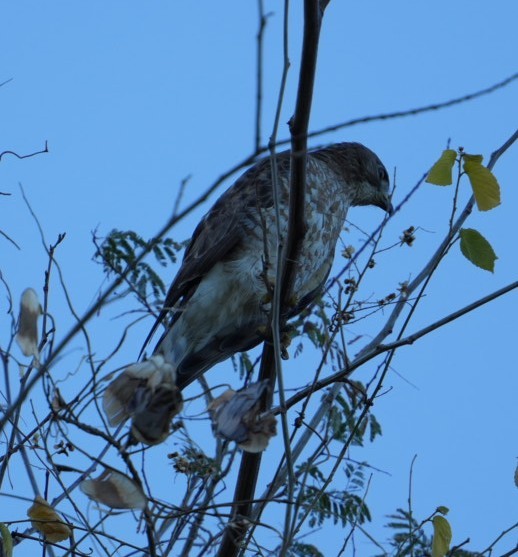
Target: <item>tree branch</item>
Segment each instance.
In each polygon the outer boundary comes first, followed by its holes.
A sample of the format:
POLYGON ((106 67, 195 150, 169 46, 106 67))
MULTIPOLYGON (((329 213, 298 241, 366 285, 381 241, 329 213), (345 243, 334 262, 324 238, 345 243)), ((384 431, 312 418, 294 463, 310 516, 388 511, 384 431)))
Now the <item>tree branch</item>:
MULTIPOLYGON (((379 344, 373 349, 363 355, 359 356, 345 369, 343 369, 297 392, 296 394, 286 401, 287 408, 290 408, 302 400, 309 394, 331 385, 336 382, 342 381, 354 371, 368 362, 377 356, 395 349, 401 346, 413 344, 416 340, 445 325, 510 292, 518 287, 518 281, 516 281, 468 305, 406 337, 397 340, 388 344, 379 344)), ((280 407, 271 410, 275 414, 279 414, 285 410, 280 407)))
POLYGON ((38 151, 23 155, 19 155, 19 154, 13 151, 7 150, 0 153, 0 162, 3 157, 7 155, 11 155, 19 159, 23 159, 30 158, 36 156, 40 154, 44 154, 49 152, 48 147, 48 143, 49 142, 45 141, 45 145, 43 149, 38 151))
MULTIPOLYGON (((266 342, 263 351, 259 380, 268 379, 274 386, 280 351, 280 331, 285 309, 289 306, 300 248, 305 234, 306 225, 304 220, 307 137, 317 59, 318 43, 323 13, 327 2, 321 3, 317 0, 304 0, 304 32, 299 82, 295 112, 290 122, 291 144, 290 197, 287 235, 285 246, 280 246, 280 256, 278 260, 277 277, 280 277, 275 286, 272 308, 272 330, 273 344, 266 342)), ((234 509, 233 516, 226 530, 218 553, 219 557, 231 557, 237 554, 241 542, 246 532, 246 520, 250 515, 261 459, 260 455, 244 453, 242 460, 234 500, 237 505, 234 509)), ((283 415, 283 431, 286 443, 286 449, 289 454, 289 436, 287 432, 287 424, 283 415)), ((284 403, 282 383, 280 387, 281 407, 284 403)), ((289 540, 284 539, 282 555, 289 544, 289 540)), ((290 518, 289 513, 285 519, 288 524, 290 518)), ((291 505, 287 505, 287 509, 291 509, 291 505)))
MULTIPOLYGON (((481 90, 448 100, 410 109, 397 111, 375 115, 356 118, 352 119, 317 130, 308 134, 309 138, 361 124, 418 115, 424 113, 451 107, 485 96, 505 87, 518 79, 518 73, 515 73, 501 81, 481 90)), ((281 143, 288 143, 287 139, 281 143)))
MULTIPOLYGON (((474 196, 471 196, 463 210, 431 258, 414 280, 410 282, 401 294, 399 299, 394 308, 385 325, 375 338, 362 349, 358 355, 360 358, 377 348, 386 337, 391 333, 398 318, 405 306, 409 297, 434 271, 450 245, 452 241, 472 211, 475 203, 474 196)), ((492 154, 489 162, 487 168, 491 170, 494 166, 500 157, 518 138, 518 131, 517 129, 504 144, 492 154)))

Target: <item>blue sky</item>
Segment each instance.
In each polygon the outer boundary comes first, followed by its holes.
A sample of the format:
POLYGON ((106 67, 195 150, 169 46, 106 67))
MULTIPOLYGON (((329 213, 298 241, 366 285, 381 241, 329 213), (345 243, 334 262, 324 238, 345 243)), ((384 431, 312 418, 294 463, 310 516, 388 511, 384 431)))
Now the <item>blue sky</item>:
MULTIPOLYGON (((1 149, 25 154, 41 149, 47 139, 50 153, 25 160, 7 156, 0 162, 0 191, 12 194, 0 199, 0 228, 19 244, 19 251, 0 237, 1 271, 16 300, 27 285, 41 290, 47 260, 34 223, 18 189, 21 183, 49 243, 64 231, 68 237, 57 252, 69 293, 79 314, 91 304, 103 280, 99 267, 92 263, 91 231, 107 234, 112 228, 133 229, 146 238, 152 236, 170 215, 180 181, 190 176, 184 199, 185 205, 253 149, 255 97, 255 40, 258 10, 255 2, 92 2, 4 2, 0 20, 0 82, 12 79, 0 89, 1 149)), ((373 476, 368 499, 374 518, 376 538, 383 538, 384 515, 406 504, 409 468, 414 454, 414 511, 423 519, 439 505, 448 505, 456 544, 470 538, 468 549, 481 550, 517 519, 518 492, 512 481, 516 460, 517 387, 515 350, 517 293, 513 293, 399 351, 375 412, 385 431, 381 440, 351 455, 390 473, 373 476)), ((497 2, 330 2, 323 26, 311 124, 312 131, 357 117, 428 105, 485 88, 516 72, 518 5, 512 0, 497 2)), ((518 119, 518 82, 502 90, 461 106, 413 117, 348 128, 314 139, 312 145, 345 140, 361 141, 377 152, 390 172, 397 171, 396 204, 413 186, 448 144, 486 158, 515 131, 518 119)), ((517 203, 516 144, 500 161, 494 171, 502 188, 502 205, 488 214, 474 213, 467 226, 479 229, 491 242, 499 257, 494 275, 472 267, 455 248, 437 274, 413 324, 413 331, 516 279, 518 272, 514 229, 517 203)), ((410 225, 420 228, 414 247, 388 251, 369 285, 374 296, 395 290, 399 283, 416 275, 446 231, 452 191, 426 184, 387 227, 387 243, 410 225)), ((263 144, 271 133, 282 66, 282 7, 273 1, 264 3, 269 16, 265 39, 263 144)), ((293 111, 301 33, 299 6, 293 3, 290 25, 290 71, 279 136, 288 137, 286 122, 293 111)), ((101 355, 120 338, 119 321, 105 318, 90 331, 101 355)), ((73 322, 56 280, 51 308, 62 335, 73 322)), ((357 209, 348 216, 357 225, 372 231, 382 216, 374 209, 357 209)), ((134 359, 150 322, 134 329, 120 364, 134 359)), ((175 239, 185 240, 212 200, 175 231, 175 239)), ((67 366, 77 363, 82 345, 79 339, 69 348, 67 366)), ((516 531, 500 546, 502 552, 517 543, 516 531)), ((375 553, 369 545, 358 548, 360 555, 375 553)), ((165 281, 173 278, 174 268, 162 271, 165 281)), ((2 316, 2 344, 9 321, 2 316)), ((4 316, 8 306, 2 293, 0 311, 4 316)))

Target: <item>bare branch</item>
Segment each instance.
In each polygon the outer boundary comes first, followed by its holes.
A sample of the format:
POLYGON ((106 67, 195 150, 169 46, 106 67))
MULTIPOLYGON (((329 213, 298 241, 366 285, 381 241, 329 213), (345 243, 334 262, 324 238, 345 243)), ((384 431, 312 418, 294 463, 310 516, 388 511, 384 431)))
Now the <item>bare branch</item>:
MULTIPOLYGON (((453 239, 471 213, 475 204, 474 196, 472 196, 455 222, 450 228, 448 233, 428 262, 414 279, 406 286, 387 321, 385 325, 372 341, 365 346, 357 356, 360 358, 377 348, 388 335, 392 333, 396 321, 406 305, 409 297, 420 285, 432 275, 441 260, 449 248, 453 239)), ((491 170, 501 155, 509 149, 518 138, 518 130, 516 130, 506 142, 498 149, 493 153, 487 166, 491 170)))
MULTIPOLYGON (((356 125, 405 117, 419 115, 427 112, 439 110, 461 104, 481 97, 492 93, 507 86, 518 79, 518 73, 515 73, 499 82, 481 90, 445 101, 410 109, 403 110, 351 119, 347 121, 320 129, 309 133, 308 137, 314 137, 356 125)), ((286 139, 284 143, 289 142, 286 139)))
POLYGON ((33 157, 38 155, 47 153, 49 152, 48 147, 48 143, 49 142, 45 141, 45 145, 43 149, 41 150, 30 153, 29 154, 21 155, 13 151, 7 150, 0 153, 0 162, 3 157, 7 155, 11 155, 19 159, 24 159, 33 157))
MULTIPOLYGON (((275 382, 276 370, 279 366, 281 320, 284 310, 288 306, 291 295, 299 253, 306 227, 304 219, 307 135, 315 75, 319 36, 324 7, 318 0, 306 0, 304 4, 304 33, 297 100, 294 115, 290 121, 291 151, 290 201, 286 245, 280 247, 277 270, 278 281, 275 286, 272 307, 272 331, 274 346, 265 342, 259 380, 268 379, 271 383, 275 382)), ((260 456, 247 454, 243 456, 234 501, 252 500, 254 494, 260 463, 260 456)), ((219 557, 236 555, 244 532, 242 525, 237 528, 233 525, 228 525, 218 553, 219 557)), ((282 416, 284 437, 289 469, 291 465, 288 428, 285 416, 282 416)), ((250 503, 236 508, 241 519, 250 516, 250 503)), ((282 378, 278 373, 280 384, 280 406, 284 406, 282 378)), ((282 556, 290 545, 289 537, 285 536, 281 552, 282 556)), ((291 506, 287 505, 286 525, 291 522, 291 506)), ((284 40, 286 46, 287 36, 285 27, 284 40)), ((280 102, 276 113, 280 113, 280 102)), ((294 482, 292 477, 291 486, 292 491, 294 482)), ((285 61, 287 51, 285 45, 285 61)), ((281 100, 283 90, 281 86, 281 100)))
MULTIPOLYGON (((417 332, 388 344, 380 344, 368 352, 362 355, 358 355, 353 362, 351 362, 347 368, 333 374, 326 378, 319 381, 315 384, 300 390, 296 394, 286 401, 287 408, 291 407, 307 397, 311 393, 322 389, 329 386, 338 381, 343 381, 349 374, 377 356, 387 352, 392 351, 401 346, 412 344, 420 338, 445 325, 506 294, 517 288, 518 288, 518 280, 480 299, 418 331, 417 332)), ((281 407, 272 409, 273 413, 278 414, 284 411, 281 407)))
POLYGON ((256 53, 256 102, 255 125, 255 139, 254 144, 255 152, 259 152, 261 148, 261 139, 262 135, 261 131, 263 100, 263 55, 264 35, 268 18, 268 14, 264 13, 264 0, 257 0, 258 6, 258 14, 259 24, 256 38, 257 42, 256 53))

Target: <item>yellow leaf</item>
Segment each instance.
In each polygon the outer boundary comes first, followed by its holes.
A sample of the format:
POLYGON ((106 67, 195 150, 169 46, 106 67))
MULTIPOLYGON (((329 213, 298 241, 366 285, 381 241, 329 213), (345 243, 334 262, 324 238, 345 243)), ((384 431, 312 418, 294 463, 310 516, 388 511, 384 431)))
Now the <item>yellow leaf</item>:
POLYGON ((452 533, 450 525, 446 519, 441 514, 433 517, 432 521, 434 530, 432 546, 432 557, 443 557, 448 553, 450 544, 452 537, 452 533))
POLYGON ((456 159, 457 153, 453 150, 449 149, 444 151, 438 161, 434 164, 427 177, 425 182, 443 186, 452 184, 452 169, 456 159))
POLYGON ((1 539, 0 548, 0 554, 6 557, 12 557, 13 553, 13 542, 11 534, 7 527, 4 523, 0 523, 0 535, 1 539))
POLYGON ((463 167, 470 181, 478 208, 482 211, 486 211, 494 208, 501 203, 500 194, 500 187, 495 177, 489 169, 482 165, 482 155, 466 155, 463 156, 463 167))
POLYGON ((27 513, 31 520, 33 527, 44 535, 47 541, 53 543, 63 541, 71 536, 71 530, 67 524, 63 522, 59 515, 58 515, 46 500, 39 496, 36 496, 34 503, 29 509, 27 513))
POLYGON ((449 508, 445 506, 439 506, 438 508, 437 506, 436 512, 437 512, 443 515, 447 515, 449 511, 449 508))
POLYGON ((483 155, 476 155, 466 154, 467 153, 463 154, 463 158, 464 162, 472 162, 480 164, 483 162, 483 155))

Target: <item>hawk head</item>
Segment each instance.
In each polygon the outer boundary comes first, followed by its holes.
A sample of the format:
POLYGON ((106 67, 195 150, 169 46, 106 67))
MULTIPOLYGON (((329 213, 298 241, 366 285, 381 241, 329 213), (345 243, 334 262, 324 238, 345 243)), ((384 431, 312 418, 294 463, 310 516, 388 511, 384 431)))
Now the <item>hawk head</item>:
POLYGON ((312 153, 313 155, 325 161, 336 172, 342 176, 348 188, 348 193, 351 197, 351 205, 357 206, 362 205, 373 205, 381 208, 390 214, 394 213, 390 198, 388 173, 384 165, 375 153, 360 143, 350 143, 339 143, 312 153))

